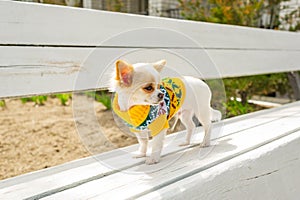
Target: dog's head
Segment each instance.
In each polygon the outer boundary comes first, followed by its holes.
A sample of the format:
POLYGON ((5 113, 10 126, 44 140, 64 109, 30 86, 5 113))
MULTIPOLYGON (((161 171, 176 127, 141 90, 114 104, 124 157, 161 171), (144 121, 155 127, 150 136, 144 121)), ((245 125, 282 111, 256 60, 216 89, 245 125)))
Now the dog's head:
POLYGON ((163 100, 164 96, 160 89, 160 84, 161 80, 160 73, 166 64, 166 60, 162 60, 155 63, 144 63, 130 64, 122 60, 118 60, 115 65, 116 65, 115 75, 114 80, 115 84, 114 84, 113 88, 118 94, 118 102, 121 110, 128 110, 131 106, 138 105, 150 105, 157 104, 163 100))

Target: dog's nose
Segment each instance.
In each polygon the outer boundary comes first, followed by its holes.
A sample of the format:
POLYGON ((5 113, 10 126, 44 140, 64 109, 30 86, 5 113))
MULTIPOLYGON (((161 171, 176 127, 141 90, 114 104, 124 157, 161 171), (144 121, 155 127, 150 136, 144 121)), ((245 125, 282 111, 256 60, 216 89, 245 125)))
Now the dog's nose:
POLYGON ((163 99, 164 98, 164 94, 163 93, 159 93, 158 96, 159 99, 163 99))

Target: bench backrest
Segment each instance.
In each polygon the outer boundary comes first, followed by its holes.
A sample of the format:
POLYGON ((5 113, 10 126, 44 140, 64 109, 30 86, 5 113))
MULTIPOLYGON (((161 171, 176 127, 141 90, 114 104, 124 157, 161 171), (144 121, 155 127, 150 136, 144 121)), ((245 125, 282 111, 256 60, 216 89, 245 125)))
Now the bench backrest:
POLYGON ((7 1, 0 1, 0 98, 94 89, 106 88, 115 60, 119 58, 126 59, 131 62, 150 62, 165 58, 171 71, 178 74, 198 76, 205 79, 241 76, 259 74, 300 70, 300 34, 296 33, 207 23, 151 17, 65 7, 7 1))

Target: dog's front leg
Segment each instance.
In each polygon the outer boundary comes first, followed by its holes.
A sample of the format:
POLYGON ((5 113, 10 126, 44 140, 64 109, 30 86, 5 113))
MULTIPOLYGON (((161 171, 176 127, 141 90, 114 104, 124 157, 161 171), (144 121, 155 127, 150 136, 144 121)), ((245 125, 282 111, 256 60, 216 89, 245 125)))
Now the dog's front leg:
POLYGON ((143 131, 143 132, 136 133, 136 136, 139 143, 139 147, 138 154, 133 156, 135 158, 147 157, 146 156, 148 144, 148 142, 149 136, 148 138, 148 133, 147 131, 143 131))
POLYGON ((161 153, 163 146, 164 140, 167 130, 168 129, 163 129, 159 134, 153 137, 152 142, 152 151, 150 157, 146 158, 146 164, 150 165, 155 164, 159 162, 161 153))

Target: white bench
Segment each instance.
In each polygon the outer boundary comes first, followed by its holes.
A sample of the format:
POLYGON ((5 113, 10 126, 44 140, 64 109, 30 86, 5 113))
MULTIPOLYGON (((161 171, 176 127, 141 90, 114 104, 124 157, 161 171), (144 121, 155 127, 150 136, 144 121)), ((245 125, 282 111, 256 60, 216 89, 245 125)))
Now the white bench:
MULTIPOLYGON (((230 77, 300 70, 300 35, 295 33, 186 21, 123 14, 72 8, 6 1, 0 1, 0 98, 106 88, 108 78, 107 74, 115 60, 120 57, 129 59, 133 62, 143 60, 156 60, 163 53, 170 66, 176 66, 177 73, 184 75, 195 75, 205 79, 230 77)), ((0 199, 178 199, 297 199, 300 193, 298 186, 300 182, 300 155, 298 149, 300 142, 300 102, 294 102, 281 107, 257 112, 225 120, 215 124, 212 139, 216 145, 202 150, 197 145, 185 148, 177 146, 183 139, 184 131, 173 134, 167 137, 162 159, 159 164, 151 166, 145 165, 143 159, 131 159, 132 153, 138 149, 135 145, 39 171, 0 181, 0 199)), ((201 141, 203 132, 200 126, 194 139, 196 143, 201 141)))

